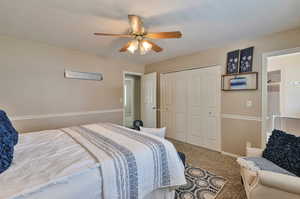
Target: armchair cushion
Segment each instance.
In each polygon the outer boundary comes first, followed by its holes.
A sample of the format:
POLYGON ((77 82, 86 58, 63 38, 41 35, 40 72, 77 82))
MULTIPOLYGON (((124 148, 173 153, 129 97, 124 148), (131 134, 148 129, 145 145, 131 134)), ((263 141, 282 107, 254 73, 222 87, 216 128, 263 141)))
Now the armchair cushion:
POLYGON ((238 158, 237 160, 239 164, 247 169, 254 171, 258 171, 262 170, 269 171, 276 173, 284 174, 287 175, 296 176, 296 175, 278 166, 272 162, 262 157, 240 157, 242 158, 238 158))
POLYGON ((267 144, 267 146, 263 153, 263 157, 274 163, 280 167, 287 170, 288 171, 293 173, 298 176, 300 176, 300 137, 297 137, 279 130, 274 130, 267 144))

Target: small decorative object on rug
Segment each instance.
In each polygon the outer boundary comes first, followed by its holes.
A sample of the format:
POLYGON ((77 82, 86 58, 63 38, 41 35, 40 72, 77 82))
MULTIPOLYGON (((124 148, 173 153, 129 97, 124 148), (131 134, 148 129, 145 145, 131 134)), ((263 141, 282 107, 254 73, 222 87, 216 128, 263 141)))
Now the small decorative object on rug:
POLYGON ((192 166, 187 166, 185 169, 185 173, 187 184, 179 187, 176 191, 176 194, 175 199, 215 199, 222 189, 226 183, 226 179, 220 176, 217 176, 203 169, 191 167, 192 166))
POLYGON ((227 74, 231 74, 238 73, 239 71, 239 62, 240 50, 236 50, 236 51, 229 52, 227 55, 227 74))
POLYGON ((239 67, 240 65, 239 72, 241 73, 248 72, 252 72, 253 57, 254 47, 251 47, 241 50, 240 55, 240 62, 239 67))

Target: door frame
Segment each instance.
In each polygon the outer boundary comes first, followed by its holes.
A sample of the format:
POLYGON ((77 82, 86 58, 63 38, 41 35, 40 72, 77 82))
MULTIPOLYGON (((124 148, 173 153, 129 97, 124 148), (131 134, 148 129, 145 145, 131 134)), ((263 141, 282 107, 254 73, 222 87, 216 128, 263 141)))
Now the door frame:
POLYGON ((267 88, 267 72, 268 62, 268 58, 278 56, 291 54, 300 52, 300 47, 295 47, 297 48, 293 48, 276 51, 267 52, 262 54, 262 68, 261 86, 261 103, 262 107, 261 112, 261 148, 265 148, 266 144, 267 137, 266 133, 267 127, 267 117, 268 113, 267 111, 268 107, 267 98, 268 93, 267 88))
POLYGON ((126 75, 130 75, 139 76, 141 79, 142 77, 144 74, 144 73, 133 72, 127 71, 123 71, 122 78, 123 76, 123 80, 122 89, 123 90, 122 101, 121 99, 123 113, 122 124, 125 125, 125 109, 124 105, 125 97, 125 87, 124 89, 125 83, 126 75))

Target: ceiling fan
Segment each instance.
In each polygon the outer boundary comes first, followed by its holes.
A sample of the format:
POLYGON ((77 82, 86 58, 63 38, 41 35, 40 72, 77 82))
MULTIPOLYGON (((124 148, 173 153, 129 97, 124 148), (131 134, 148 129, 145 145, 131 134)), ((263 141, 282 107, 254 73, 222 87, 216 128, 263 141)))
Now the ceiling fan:
POLYGON ((124 52, 128 51, 132 53, 139 49, 141 55, 145 55, 148 51, 152 50, 158 53, 162 51, 163 49, 154 43, 146 39, 164 39, 181 38, 182 36, 181 32, 179 31, 167 32, 157 32, 155 33, 147 32, 144 27, 143 24, 141 17, 140 17, 136 15, 128 15, 129 23, 131 28, 130 29, 130 33, 126 34, 120 34, 98 33, 94 33, 94 35, 103 36, 109 36, 125 38, 133 38, 129 42, 124 45, 119 51, 124 52))

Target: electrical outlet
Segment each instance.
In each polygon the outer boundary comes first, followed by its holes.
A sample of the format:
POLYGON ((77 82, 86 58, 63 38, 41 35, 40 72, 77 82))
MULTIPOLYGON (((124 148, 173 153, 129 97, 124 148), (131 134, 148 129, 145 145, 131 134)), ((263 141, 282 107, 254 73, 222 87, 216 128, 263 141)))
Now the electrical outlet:
POLYGON ((247 100, 246 102, 246 106, 247 108, 251 108, 253 105, 252 101, 251 100, 247 100))

